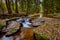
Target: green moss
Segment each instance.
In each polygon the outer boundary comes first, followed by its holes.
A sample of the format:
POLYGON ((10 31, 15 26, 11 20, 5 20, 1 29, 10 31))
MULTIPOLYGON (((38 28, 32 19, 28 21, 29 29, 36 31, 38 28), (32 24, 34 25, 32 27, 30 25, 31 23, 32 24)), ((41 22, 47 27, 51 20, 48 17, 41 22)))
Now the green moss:
POLYGON ((59 24, 54 24, 55 29, 56 28, 59 28, 59 24))
POLYGON ((10 31, 12 33, 16 32, 18 30, 15 26, 14 28, 11 28, 10 31))
POLYGON ((5 25, 1 25, 0 23, 0 29, 4 28, 5 27, 7 26, 5 25))
POLYGON ((36 33, 35 34, 36 40, 50 40, 47 36, 46 34, 41 34, 43 35, 36 33))

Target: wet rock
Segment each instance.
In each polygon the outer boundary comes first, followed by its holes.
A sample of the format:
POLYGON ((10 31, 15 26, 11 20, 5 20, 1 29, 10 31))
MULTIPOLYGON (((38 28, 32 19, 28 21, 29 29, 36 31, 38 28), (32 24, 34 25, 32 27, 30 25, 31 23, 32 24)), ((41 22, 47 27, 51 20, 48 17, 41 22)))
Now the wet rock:
POLYGON ((44 23, 45 20, 41 18, 37 18, 33 20, 32 19, 32 24, 34 27, 38 27, 39 26, 43 23, 44 23))
POLYGON ((11 21, 11 23, 9 25, 8 24, 6 29, 7 31, 6 35, 10 36, 11 34, 11 37, 13 33, 14 35, 20 28, 20 23, 19 23, 15 21, 11 21))

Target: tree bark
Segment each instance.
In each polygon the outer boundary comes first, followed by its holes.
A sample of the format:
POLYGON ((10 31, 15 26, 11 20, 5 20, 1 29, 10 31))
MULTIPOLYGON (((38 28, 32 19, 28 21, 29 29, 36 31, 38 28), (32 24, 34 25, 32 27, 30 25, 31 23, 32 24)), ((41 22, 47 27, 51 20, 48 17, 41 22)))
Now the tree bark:
POLYGON ((14 11, 14 4, 13 0, 11 0, 12 4, 12 8, 14 11))
POLYGON ((15 0, 16 9, 16 13, 18 13, 18 3, 17 5, 18 1, 19 0, 15 0))
POLYGON ((30 8, 30 1, 32 0, 27 0, 27 16, 30 12, 29 13, 30 8))
POLYGON ((39 8, 40 4, 40 0, 35 0, 35 6, 36 10, 35 8, 36 13, 39 13, 40 9, 39 10, 40 6, 39 8))
POLYGON ((13 13, 12 12, 10 4, 10 1, 9 0, 5 0, 7 9, 9 14, 13 13))

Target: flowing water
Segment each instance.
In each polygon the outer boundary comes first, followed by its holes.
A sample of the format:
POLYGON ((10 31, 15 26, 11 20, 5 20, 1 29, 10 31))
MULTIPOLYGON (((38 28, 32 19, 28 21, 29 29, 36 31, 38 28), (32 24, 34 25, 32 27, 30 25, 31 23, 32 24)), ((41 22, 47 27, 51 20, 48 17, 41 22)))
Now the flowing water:
MULTIPOLYGON (((21 27, 26 28, 31 28, 32 23, 29 21, 32 19, 28 18, 20 18, 16 20, 18 22, 22 24, 23 26, 21 27)), ((6 37, 5 35, 1 38, 0 39, 1 40, 14 40, 14 38, 15 37, 9 36, 11 37, 6 37)), ((37 20, 39 22, 35 22, 36 25, 36 23, 40 25, 40 21, 39 23, 40 19, 39 21, 37 20)), ((20 37, 17 37, 15 40, 19 40, 20 37)), ((42 18, 41 22, 43 20, 42 18)), ((13 25, 15 23, 14 21, 13 25)), ((41 17, 41 16, 40 15, 40 17, 41 17)))
MULTIPOLYGON (((24 18, 20 18, 18 19, 14 22, 13 19, 11 23, 8 24, 11 24, 10 27, 16 24, 15 23, 17 21, 17 22, 22 24, 23 26, 21 27, 26 28, 30 28, 31 26, 31 24, 29 20, 31 19, 27 18, 22 19, 24 18)), ((11 37, 6 37, 5 35, 1 38, 0 39, 1 40, 14 40, 14 37, 10 36, 11 37)), ((16 39, 15 37, 15 40, 19 40, 20 38, 21 37, 17 37, 16 39)))
POLYGON ((30 18, 23 18, 25 19, 20 18, 15 21, 22 23, 23 27, 26 28, 30 28, 31 24, 30 22, 30 18))

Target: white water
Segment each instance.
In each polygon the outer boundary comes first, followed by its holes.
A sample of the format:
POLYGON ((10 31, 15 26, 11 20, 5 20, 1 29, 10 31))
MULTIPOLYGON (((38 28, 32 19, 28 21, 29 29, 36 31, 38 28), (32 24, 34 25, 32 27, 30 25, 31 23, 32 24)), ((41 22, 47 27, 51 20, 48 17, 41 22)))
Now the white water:
POLYGON ((29 21, 29 18, 25 18, 23 19, 21 18, 15 21, 19 22, 23 24, 23 28, 30 28, 31 24, 29 21), (23 20, 26 22, 21 22, 23 20))
MULTIPOLYGON (((8 37, 7 37, 4 35, 0 40, 14 40, 14 38, 12 36, 8 37)), ((15 40, 20 40, 20 39, 19 35, 18 38, 17 36, 15 40)))
POLYGON ((10 37, 3 36, 0 40, 13 40, 13 37, 12 36, 10 37))

